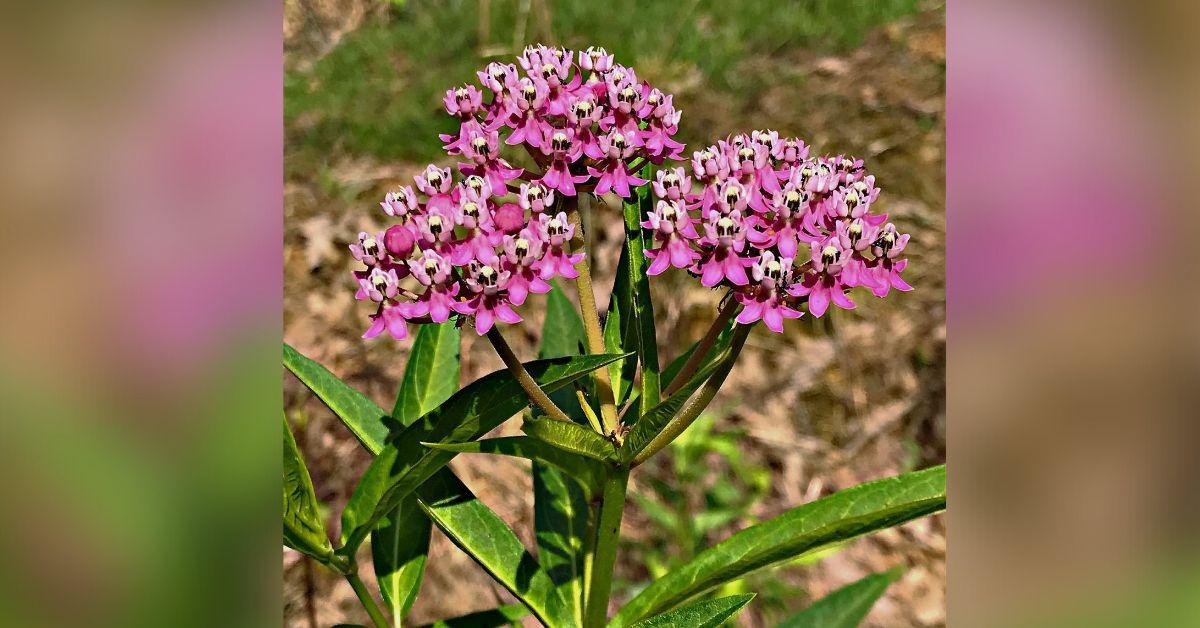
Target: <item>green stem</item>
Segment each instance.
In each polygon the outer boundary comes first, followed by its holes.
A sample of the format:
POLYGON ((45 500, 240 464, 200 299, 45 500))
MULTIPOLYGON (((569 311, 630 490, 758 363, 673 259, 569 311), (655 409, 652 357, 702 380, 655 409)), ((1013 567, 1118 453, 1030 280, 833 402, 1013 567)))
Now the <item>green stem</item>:
POLYGON ((596 531, 596 540, 591 579, 588 589, 584 619, 584 628, 599 628, 605 625, 607 618, 607 611, 620 532, 620 526, 625 504, 629 473, 628 469, 619 468, 612 471, 606 481, 596 531))
POLYGON ((743 347, 752 325, 739 325, 734 333, 729 351, 696 396, 688 402, 633 460, 630 466, 637 466, 678 437, 693 422, 712 400, 726 379, 743 347))
MULTIPOLYGON (((567 208, 573 215, 576 227, 574 252, 582 251, 586 254, 576 266, 577 271, 576 286, 589 354, 605 354, 605 345, 593 288, 589 262, 587 252, 589 248, 586 233, 576 207, 572 204, 567 208)), ((619 420, 615 405, 615 397, 607 369, 596 369, 592 374, 600 404, 602 430, 601 434, 606 436, 615 430, 619 420)))
POLYGON ((724 303, 720 306, 717 317, 698 344, 696 348, 663 392, 663 397, 668 397, 688 382, 704 361, 713 344, 738 309, 738 303, 733 299, 727 297, 724 303))
POLYGON ((528 372, 504 339, 498 328, 494 326, 487 332, 487 336, 511 373, 525 391, 530 400, 540 408, 550 417, 557 420, 570 421, 570 419, 547 395, 528 372))
POLYGON ((349 573, 344 576, 350 584, 357 595, 362 605, 366 610, 370 617, 374 625, 378 628, 388 628, 389 624, 362 580, 356 573, 349 573))

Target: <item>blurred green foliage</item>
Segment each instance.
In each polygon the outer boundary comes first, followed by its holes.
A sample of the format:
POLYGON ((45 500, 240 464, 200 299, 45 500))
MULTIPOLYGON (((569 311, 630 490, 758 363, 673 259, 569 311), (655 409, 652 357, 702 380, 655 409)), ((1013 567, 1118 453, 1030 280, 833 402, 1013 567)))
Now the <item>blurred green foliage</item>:
MULTIPOLYGON (((650 465, 658 468, 639 476, 639 489, 630 493, 631 503, 653 524, 636 540, 622 540, 631 563, 645 565, 651 582, 681 565, 718 539, 728 536, 729 532, 758 522, 750 510, 769 494, 773 471, 746 456, 744 450, 744 432, 734 429, 717 429, 716 415, 705 413, 668 448, 665 456, 653 459, 650 465)), ((755 574, 716 589, 708 597, 716 597, 757 592, 756 607, 762 613, 783 616, 804 594, 775 569, 769 573, 755 574)), ((627 597, 633 597, 644 583, 620 583, 627 597)), ((793 566, 811 563, 821 556, 806 556, 794 561, 793 566)))
MULTIPOLYGON (((330 52, 311 63, 291 63, 285 77, 285 118, 287 130, 289 172, 310 171, 328 155, 337 152, 389 160, 425 161, 444 157, 436 134, 451 131, 455 121, 441 110, 441 97, 449 86, 475 80, 474 72, 491 59, 512 59, 525 44, 537 41, 576 48, 602 44, 646 78, 670 91, 705 90, 725 95, 734 106, 753 103, 756 86, 747 83, 762 74, 738 71, 750 58, 783 63, 778 57, 796 48, 835 52, 857 47, 872 27, 916 10, 917 0, 878 0, 870 2, 835 2, 831 0, 745 0, 729 3, 665 0, 611 0, 602 5, 582 0, 543 3, 518 0, 434 0, 390 4, 384 18, 371 20, 342 39, 330 52), (479 12, 486 5, 486 19, 479 12)), ((687 127, 688 98, 682 97, 675 102, 685 113, 681 131, 684 141, 709 140, 709 132, 687 127)))

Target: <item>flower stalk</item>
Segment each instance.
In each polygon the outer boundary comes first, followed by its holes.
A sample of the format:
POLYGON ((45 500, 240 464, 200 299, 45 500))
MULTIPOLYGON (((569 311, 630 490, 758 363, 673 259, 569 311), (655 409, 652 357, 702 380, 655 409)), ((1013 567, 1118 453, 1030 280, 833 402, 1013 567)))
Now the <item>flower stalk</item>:
POLYGON ((734 333, 730 347, 720 365, 706 382, 697 395, 686 404, 679 412, 659 433, 631 462, 631 466, 639 465, 677 438, 699 415, 710 403, 724 383, 744 345, 751 329, 751 325, 739 325, 734 333))
POLYGON ((669 397, 686 384, 699 368, 717 338, 736 313, 739 305, 731 298, 726 297, 719 307, 717 316, 692 353, 668 386, 663 390, 663 398, 669 397))
POLYGON ((388 628, 389 624, 365 584, 356 573, 348 573, 344 575, 351 586, 370 617, 373 623, 376 628, 388 628))
POLYGON ((570 421, 569 417, 547 395, 528 372, 507 343, 497 328, 493 327, 485 334, 511 373, 525 391, 530 400, 551 418, 564 421, 570 421))
MULTIPOLYGON (((577 274, 576 285, 588 351, 591 355, 605 353, 605 345, 593 288, 588 257, 585 253, 576 265, 577 274)), ((606 369, 597 369, 592 375, 600 404, 602 435, 608 435, 614 431, 619 421, 615 405, 615 395, 606 369)), ((575 231, 574 250, 578 252, 586 251, 589 247, 588 236, 583 227, 579 210, 573 199, 571 199, 571 214, 575 223, 575 231)))

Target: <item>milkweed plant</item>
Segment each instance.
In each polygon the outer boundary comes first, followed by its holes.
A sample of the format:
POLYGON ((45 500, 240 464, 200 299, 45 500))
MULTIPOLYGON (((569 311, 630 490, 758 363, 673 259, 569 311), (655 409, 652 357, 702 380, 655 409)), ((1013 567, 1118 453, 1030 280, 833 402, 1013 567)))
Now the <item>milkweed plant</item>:
MULTIPOLYGON (((504 625, 530 615, 548 627, 718 626, 751 601, 752 594, 713 598, 713 590, 758 569, 945 509, 945 468, 941 466, 863 484, 814 501, 739 531, 641 588, 619 609, 609 602, 629 475, 684 432, 717 395, 756 323, 783 334, 785 320, 856 307, 846 292, 861 287, 878 297, 912 289, 902 276, 908 237, 875 208, 881 190, 861 159, 813 155, 804 141, 761 130, 732 136, 687 156, 675 136, 683 114, 664 93, 601 48, 573 51, 539 45, 527 48, 514 64, 493 62, 478 73, 478 83, 450 88, 442 101, 458 130, 441 138, 456 167, 429 166, 409 185, 388 193, 380 203, 386 228, 361 234, 348 248, 361 267, 352 274, 367 313, 364 339, 384 335, 412 346, 394 407, 386 411, 286 344, 283 363, 342 420, 374 457, 341 514, 340 539, 331 543, 303 460, 284 421, 284 543, 348 578, 375 626, 400 626, 420 591, 432 527, 437 527, 519 601, 443 624, 504 625), (532 460, 536 549, 526 548, 507 524, 471 493, 446 464, 459 453, 510 456, 532 460), (649 278, 668 272, 685 273, 724 295, 704 336, 661 369, 649 278), (598 311, 589 264, 589 234, 611 219, 623 223, 625 240, 606 312, 598 311), (523 362, 506 342, 500 325, 519 325, 530 294, 548 293, 539 357, 523 362), (487 338, 507 367, 458 389, 461 328, 487 338), (382 606, 361 578, 356 556, 368 539, 382 606), (516 415, 523 416, 522 435, 484 439, 485 434, 516 415), (557 284, 573 284, 579 312, 557 284), (597 199, 620 200, 621 215, 597 199)), ((869 575, 802 610, 783 625, 854 625, 897 573, 869 575), (819 623, 832 615, 844 623, 819 623)))

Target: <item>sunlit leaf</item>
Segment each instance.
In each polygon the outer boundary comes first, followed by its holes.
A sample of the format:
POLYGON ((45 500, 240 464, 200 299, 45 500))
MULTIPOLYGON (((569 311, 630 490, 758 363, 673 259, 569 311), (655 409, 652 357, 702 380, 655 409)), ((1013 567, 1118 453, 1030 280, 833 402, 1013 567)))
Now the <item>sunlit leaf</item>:
POLYGON ((945 465, 863 484, 798 507, 774 518, 743 530, 699 554, 687 563, 651 583, 619 611, 610 625, 616 627, 625 626, 673 607, 724 583, 741 577, 755 570, 867 533, 894 526, 945 509, 945 465))
MULTIPOLYGON (((623 204, 628 258, 627 269, 632 297, 634 326, 637 331, 639 352, 638 356, 641 369, 640 388, 641 397, 639 401, 640 413, 645 413, 660 402, 660 370, 658 356, 653 304, 651 298, 641 223, 653 208, 654 201, 649 183, 637 188, 636 197, 623 204)), ((652 168, 648 163, 641 171, 640 176, 645 179, 651 179, 652 168)))
POLYGON ((427 443, 426 446, 443 451, 459 453, 476 453, 500 455, 522 458, 553 467, 564 472, 576 483, 590 494, 597 494, 602 484, 605 471, 602 465, 594 460, 568 452, 535 438, 528 436, 510 436, 459 443, 427 443))
POLYGON ((616 461, 617 451, 612 442, 599 435, 593 430, 576 423, 546 418, 526 420, 521 428, 525 433, 563 450, 601 461, 616 461))
MULTIPOLYGON (((400 503, 371 534, 373 565, 381 592, 394 624, 399 625, 410 609, 420 588, 427 559, 432 524, 419 506, 414 495, 408 495, 400 503)), ((460 358, 459 354, 460 334, 453 322, 421 325, 415 336, 392 415, 403 426, 407 426, 448 399, 458 389, 460 358)))
POLYGON ((573 623, 574 617, 567 602, 549 576, 522 544, 510 527, 489 508, 478 500, 465 485, 447 469, 442 469, 420 487, 417 492, 423 508, 432 521, 461 549, 532 611, 538 619, 548 626, 565 626, 573 623))
POLYGON ((721 364, 721 362, 714 362, 696 373, 686 384, 665 400, 638 419, 626 437, 620 451, 620 456, 627 462, 633 460, 642 450, 646 448, 680 410, 688 399, 708 380, 721 364))
POLYGON ((331 373, 323 366, 301 354, 284 342, 283 347, 283 363, 295 376, 319 397, 347 426, 369 451, 376 452, 381 449, 389 432, 388 424, 393 422, 389 414, 360 392, 351 387, 331 373))
MULTIPOLYGON (((629 252, 626 244, 620 255, 603 330, 605 350, 610 353, 631 352, 636 353, 639 349, 639 336, 634 313, 634 299, 629 268, 629 252)), ((617 405, 623 404, 630 396, 633 391, 638 362, 637 357, 631 357, 612 364, 608 368, 617 405)))
POLYGON ((695 628, 714 628, 721 625, 728 619, 734 615, 754 598, 755 594, 743 594, 698 602, 633 624, 633 628, 674 628, 678 627, 695 628))
MULTIPOLYGON (((474 440, 496 427, 529 405, 524 391, 507 369, 494 372, 464 387, 443 404, 408 427, 400 429, 390 437, 359 482, 342 515, 344 544, 339 553, 349 555, 358 547, 378 521, 394 508, 418 486, 450 461, 457 453, 427 448, 423 443, 450 443, 474 440)), ((590 372, 624 356, 604 354, 589 356, 555 358, 525 363, 525 368, 544 390, 551 392, 590 372)))
POLYGON ((872 607, 889 585, 897 580, 903 572, 899 567, 888 571, 870 575, 828 594, 805 609, 781 622, 777 628, 855 628, 867 615, 872 607))

